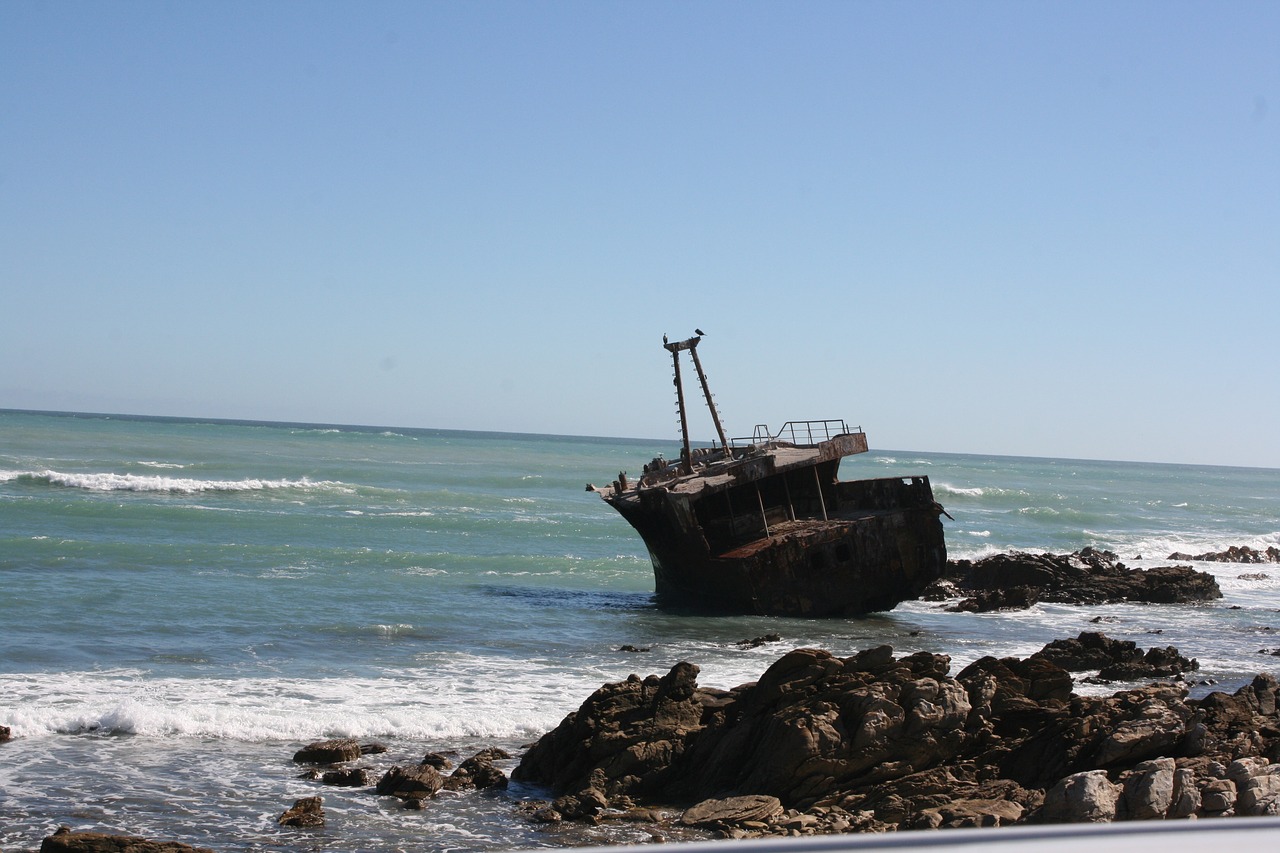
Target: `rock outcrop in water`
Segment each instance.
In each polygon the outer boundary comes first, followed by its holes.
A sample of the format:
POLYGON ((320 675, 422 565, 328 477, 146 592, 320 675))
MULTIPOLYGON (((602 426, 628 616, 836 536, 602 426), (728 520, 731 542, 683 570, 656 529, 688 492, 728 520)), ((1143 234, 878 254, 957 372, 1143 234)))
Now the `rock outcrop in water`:
POLYGON ((64 826, 42 841, 40 853, 214 853, 207 848, 199 848, 176 842, 151 840, 135 836, 90 832, 74 832, 64 826))
POLYGON ((1162 603, 1196 603, 1221 598, 1221 592, 1214 576, 1185 566, 1169 566, 1146 569, 1129 569, 1113 553, 1087 547, 1073 554, 1063 555, 1014 552, 997 554, 977 560, 949 560, 946 574, 921 596, 929 600, 963 599, 952 610, 978 612, 1029 607, 1040 601, 1073 604, 1101 604, 1127 602, 1162 603))
POLYGON ((1280 563, 1280 548, 1271 546, 1262 551, 1245 546, 1230 546, 1225 551, 1206 553, 1194 556, 1179 552, 1172 553, 1167 559, 1173 560, 1257 564, 1264 563, 1280 563))
POLYGON ((727 835, 903 829, 1016 823, 1280 813, 1280 718, 1277 714, 1277 681, 1263 674, 1234 693, 1189 700, 1184 686, 1158 683, 1102 697, 1073 695, 1071 677, 1052 657, 1093 665, 1100 650, 1110 659, 1147 658, 1147 653, 1086 635, 1023 660, 982 658, 952 678, 946 655, 919 653, 897 658, 889 647, 872 648, 845 659, 815 649, 797 649, 780 658, 755 682, 726 691, 697 686, 698 667, 680 662, 665 675, 604 685, 526 753, 512 778, 548 787, 558 798, 538 812, 540 820, 573 819, 598 820, 616 810, 635 812, 637 805, 689 806, 690 822, 717 826, 727 835))
POLYGON ((322 798, 317 796, 299 799, 277 819, 277 823, 283 826, 297 827, 301 828, 323 826, 325 822, 325 817, 322 805, 322 798))
POLYGON ((1182 656, 1175 647, 1153 648, 1144 651, 1131 641, 1114 640, 1096 632, 1084 632, 1074 639, 1055 640, 1031 657, 1048 661, 1070 672, 1098 670, 1096 680, 1108 682, 1174 677, 1199 668, 1199 661, 1182 656))

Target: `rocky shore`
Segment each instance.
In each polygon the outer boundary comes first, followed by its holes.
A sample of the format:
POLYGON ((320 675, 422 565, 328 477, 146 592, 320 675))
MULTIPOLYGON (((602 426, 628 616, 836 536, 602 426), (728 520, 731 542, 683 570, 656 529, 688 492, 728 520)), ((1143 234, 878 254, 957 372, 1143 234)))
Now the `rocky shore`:
POLYGON ((1075 695, 1069 670, 1116 669, 1124 677, 1187 672, 1197 665, 1170 648, 1146 651, 1100 634, 1081 634, 1024 659, 983 658, 952 677, 947 655, 919 653, 898 657, 885 645, 842 659, 818 649, 795 649, 776 661, 757 681, 726 691, 699 687, 696 665, 680 662, 667 673, 605 685, 525 753, 512 778, 547 787, 557 798, 529 811, 533 819, 595 821, 612 817, 661 814, 732 837, 1060 822, 1280 814, 1280 725, 1275 678, 1263 674, 1232 694, 1216 692, 1192 701, 1184 683, 1160 682, 1101 697, 1075 695))
MULTIPOLYGON (((884 645, 841 658, 819 649, 797 648, 777 659, 757 680, 726 691, 699 686, 697 665, 681 661, 667 672, 604 685, 522 754, 511 778, 545 789, 552 798, 512 803, 517 814, 534 823, 571 825, 623 821, 649 825, 656 840, 707 831, 727 837, 885 831, 1031 823, 1280 815, 1280 684, 1264 673, 1237 690, 1190 699, 1186 677, 1200 666, 1173 647, 1139 648, 1135 643, 1087 632, 1053 642, 1026 658, 982 658, 953 675, 947 654, 921 652, 900 656, 884 645), (1072 673, 1093 684, 1149 682, 1104 696, 1077 695, 1072 673)), ((924 597, 955 611, 990 611, 1052 603, 1198 603, 1222 597, 1214 576, 1180 565, 1130 570, 1113 553, 1087 548, 1070 555, 1012 553, 955 562, 924 597)), ((393 797, 406 809, 427 809, 440 792, 504 791, 512 755, 488 748, 458 762, 437 752, 389 765, 377 763, 384 746, 340 738, 306 744, 292 756, 316 784, 363 788, 372 796, 393 797)), ((63 829, 43 841, 47 853, 205 853, 180 843, 63 829)), ((320 794, 295 801, 276 821, 285 828, 324 826, 320 794)), ((1233 548, 1211 554, 1167 558, 1251 564, 1280 561, 1280 552, 1233 548)), ((738 644, 751 647, 782 640, 770 635, 738 644)))

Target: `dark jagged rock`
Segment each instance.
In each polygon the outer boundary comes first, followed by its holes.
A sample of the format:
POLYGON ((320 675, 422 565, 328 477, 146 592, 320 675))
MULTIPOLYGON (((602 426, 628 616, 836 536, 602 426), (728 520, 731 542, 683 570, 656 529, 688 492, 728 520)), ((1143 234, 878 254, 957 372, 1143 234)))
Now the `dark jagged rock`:
POLYGON ((527 752, 512 777, 549 788, 558 799, 531 811, 535 820, 599 820, 603 813, 664 805, 690 806, 685 823, 716 826, 726 835, 869 831, 949 826, 987 826, 1030 821, 1124 819, 1280 812, 1280 724, 1276 680, 1262 675, 1235 693, 1189 700, 1184 685, 1155 684, 1106 696, 1074 696, 1070 675, 1054 658, 1071 667, 1149 656, 1130 644, 1087 634, 1026 658, 980 659, 952 678, 947 656, 919 653, 897 658, 889 647, 872 648, 843 660, 821 650, 798 649, 781 657, 755 682, 726 691, 698 687, 696 666, 681 662, 669 674, 605 685, 527 752), (738 804, 779 802, 780 812, 736 814, 724 801, 744 797, 738 804))
POLYGON ((0 743, 6 742, 11 740, 11 729, 7 726, 0 726, 0 743))
POLYGON ((1265 563, 1280 563, 1280 548, 1271 546, 1262 551, 1245 546, 1230 546, 1227 550, 1220 552, 1211 552, 1193 556, 1185 553, 1175 552, 1166 558, 1170 560, 1258 564, 1265 563))
POLYGON ((68 827, 62 826, 52 835, 43 839, 39 853, 214 853, 207 848, 201 848, 171 841, 157 841, 135 836, 90 832, 72 832, 68 827))
POLYGON ((1038 590, 1027 585, 1005 589, 980 590, 973 596, 964 599, 950 609, 957 612, 990 612, 1002 610, 1025 609, 1035 605, 1039 600, 1038 590))
POLYGON ((505 789, 509 783, 505 774, 494 766, 494 761, 512 758, 510 754, 500 748, 490 748, 481 751, 465 761, 448 777, 444 781, 443 788, 452 791, 464 790, 505 789))
POLYGON ((328 785, 343 787, 368 787, 374 783, 374 773, 371 769, 362 767, 353 767, 326 771, 320 777, 320 781, 328 785))
POLYGON ((440 753, 433 752, 426 754, 420 763, 430 765, 442 773, 453 769, 454 765, 452 761, 446 756, 440 753))
POLYGON ((937 600, 958 596, 965 598, 951 610, 980 612, 1027 607, 1039 602, 1078 604, 1097 604, 1122 602, 1181 603, 1202 602, 1222 597, 1214 576, 1184 566, 1166 566, 1143 570, 1127 568, 1113 553, 1087 547, 1073 554, 1061 555, 1014 552, 989 556, 975 561, 963 560, 950 561, 944 578, 927 589, 922 599, 937 600))
POLYGON ((376 786, 376 792, 380 795, 396 797, 407 802, 422 801, 435 795, 444 786, 444 778, 436 768, 428 764, 394 766, 381 777, 376 786))
POLYGON ((515 779, 537 782, 564 794, 592 787, 592 772, 599 769, 612 785, 607 795, 659 792, 675 752, 682 750, 690 732, 701 727, 703 704, 696 692, 697 665, 680 662, 664 677, 653 675, 643 680, 633 675, 623 682, 605 685, 590 696, 576 712, 570 714, 554 731, 540 739, 524 756, 512 775, 515 779))
POLYGON ((298 763, 331 764, 354 760, 362 756, 362 750, 358 740, 346 738, 320 741, 309 744, 296 752, 292 759, 298 763))
POLYGON ((1176 648, 1170 646, 1162 648, 1154 647, 1143 652, 1133 641, 1114 640, 1099 632, 1084 632, 1074 639, 1055 640, 1031 657, 1050 661, 1071 672, 1099 670, 1098 679, 1102 681, 1123 681, 1174 676, 1200 668, 1198 661, 1181 656, 1176 648))
POLYGON ((744 639, 736 643, 737 646, 745 648, 756 648, 769 643, 774 643, 781 642, 781 636, 776 633, 773 633, 750 639, 744 639))
POLYGON ((321 798, 317 796, 299 799, 278 818, 277 822, 283 826, 304 827, 323 826, 325 821, 321 798))

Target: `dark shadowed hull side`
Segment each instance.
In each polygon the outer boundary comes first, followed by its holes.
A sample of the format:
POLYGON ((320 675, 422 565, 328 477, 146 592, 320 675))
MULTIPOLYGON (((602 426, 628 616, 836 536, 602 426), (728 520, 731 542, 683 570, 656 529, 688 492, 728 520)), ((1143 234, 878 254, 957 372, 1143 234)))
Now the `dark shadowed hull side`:
POLYGON ((654 568, 656 588, 661 606, 740 613, 795 616, 838 616, 889 610, 903 601, 917 598, 928 584, 942 576, 947 558, 943 529, 927 478, 915 477, 837 483, 843 506, 826 519, 784 519, 770 525, 767 533, 714 549, 691 513, 657 495, 637 502, 611 502, 641 535, 648 548, 654 568))

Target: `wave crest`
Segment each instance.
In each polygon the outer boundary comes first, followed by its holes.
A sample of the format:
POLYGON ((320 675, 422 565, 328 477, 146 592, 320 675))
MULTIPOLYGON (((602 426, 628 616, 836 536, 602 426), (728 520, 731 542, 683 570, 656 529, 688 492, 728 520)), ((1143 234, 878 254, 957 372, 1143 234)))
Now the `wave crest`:
POLYGON ((297 480, 248 478, 237 480, 204 480, 153 475, 122 474, 110 472, 69 473, 45 470, 37 472, 0 472, 0 481, 18 481, 36 484, 105 492, 120 491, 192 494, 210 492, 263 491, 281 489, 335 489, 348 492, 355 490, 337 481, 313 481, 305 477, 297 480))

